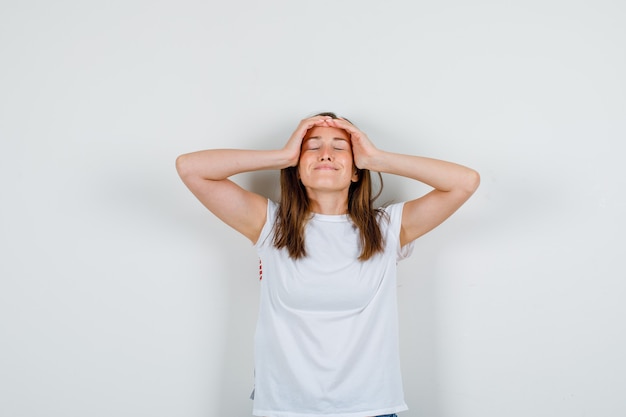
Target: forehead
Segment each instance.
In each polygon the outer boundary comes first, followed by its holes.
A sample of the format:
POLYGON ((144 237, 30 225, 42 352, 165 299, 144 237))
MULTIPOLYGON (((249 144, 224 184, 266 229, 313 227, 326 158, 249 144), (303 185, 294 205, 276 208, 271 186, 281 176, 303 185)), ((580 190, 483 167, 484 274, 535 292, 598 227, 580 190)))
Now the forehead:
POLYGON ((349 140, 350 138, 349 134, 345 130, 337 128, 331 127, 319 126, 315 126, 307 131, 303 139, 315 138, 330 139, 340 139, 349 140))

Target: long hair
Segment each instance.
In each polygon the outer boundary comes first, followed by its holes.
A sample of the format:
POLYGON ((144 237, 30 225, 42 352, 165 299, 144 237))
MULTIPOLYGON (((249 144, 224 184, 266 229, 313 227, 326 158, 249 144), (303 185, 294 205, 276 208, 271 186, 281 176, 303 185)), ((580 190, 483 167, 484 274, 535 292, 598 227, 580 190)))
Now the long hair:
MULTIPOLYGON (((297 172, 298 167, 289 167, 281 170, 280 179, 281 193, 275 226, 273 244, 277 249, 286 248, 291 258, 298 259, 306 256, 304 233, 306 224, 311 217, 310 208, 310 202, 304 186, 299 179, 297 172)), ((372 195, 372 183, 370 171, 362 168, 358 173, 358 180, 351 183, 348 193, 348 216, 359 231, 361 253, 358 259, 362 261, 368 260, 377 253, 382 252, 384 244, 382 233, 378 223, 382 214, 382 210, 374 208, 373 203, 383 190, 382 176, 379 172, 380 187, 376 195, 372 195)), ((317 115, 338 118, 334 113, 325 112, 317 115)))

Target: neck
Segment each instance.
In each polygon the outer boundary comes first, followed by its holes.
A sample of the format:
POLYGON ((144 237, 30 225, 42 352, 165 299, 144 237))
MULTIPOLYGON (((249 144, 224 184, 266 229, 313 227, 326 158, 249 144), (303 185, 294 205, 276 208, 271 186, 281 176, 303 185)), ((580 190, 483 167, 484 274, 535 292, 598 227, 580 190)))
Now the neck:
POLYGON ((309 197, 310 211, 314 213, 329 215, 337 215, 346 214, 348 211, 348 201, 346 193, 325 193, 321 195, 318 193, 313 193, 309 192, 308 197, 309 197))

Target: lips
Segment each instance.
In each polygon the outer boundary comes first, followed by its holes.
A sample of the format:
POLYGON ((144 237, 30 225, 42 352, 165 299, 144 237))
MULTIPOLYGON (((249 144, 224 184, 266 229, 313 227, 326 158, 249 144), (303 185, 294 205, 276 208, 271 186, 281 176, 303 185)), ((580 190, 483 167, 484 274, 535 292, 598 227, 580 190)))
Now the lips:
POLYGON ((316 170, 334 170, 338 169, 331 165, 327 165, 326 164, 322 165, 319 165, 314 168, 316 170))

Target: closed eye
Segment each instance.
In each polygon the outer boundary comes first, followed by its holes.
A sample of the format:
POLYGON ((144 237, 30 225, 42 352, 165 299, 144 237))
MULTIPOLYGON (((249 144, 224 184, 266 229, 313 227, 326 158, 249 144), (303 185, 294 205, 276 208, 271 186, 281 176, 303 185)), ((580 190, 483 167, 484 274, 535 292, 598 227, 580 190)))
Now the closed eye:
POLYGON ((341 151, 348 150, 349 148, 349 142, 344 139, 338 138, 334 138, 333 143, 333 149, 341 151))

